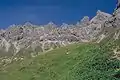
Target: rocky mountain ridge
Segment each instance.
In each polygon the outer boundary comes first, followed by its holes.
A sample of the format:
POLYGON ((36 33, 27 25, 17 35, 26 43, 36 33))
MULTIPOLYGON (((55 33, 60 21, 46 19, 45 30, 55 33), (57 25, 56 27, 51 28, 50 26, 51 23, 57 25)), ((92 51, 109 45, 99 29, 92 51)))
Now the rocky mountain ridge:
MULTIPOLYGON (((27 53, 32 55, 33 53, 38 54, 41 52, 43 52, 54 49, 55 48, 59 48, 59 47, 74 43, 79 42, 90 42, 94 41, 98 43, 101 41, 111 33, 111 30, 115 30, 119 28, 120 24, 120 9, 118 6, 117 8, 112 15, 98 10, 96 16, 94 17, 90 20, 88 16, 86 16, 79 22, 76 23, 78 24, 71 24, 71 25, 63 23, 61 26, 58 26, 52 22, 51 22, 46 25, 34 25, 28 22, 23 25, 12 25, 6 29, 4 30, 0 30, 0 51, 2 55, 2 56, 9 55, 15 56, 17 54, 27 54, 27 53)), ((114 34, 116 40, 119 36, 120 35, 120 31, 114 34)))

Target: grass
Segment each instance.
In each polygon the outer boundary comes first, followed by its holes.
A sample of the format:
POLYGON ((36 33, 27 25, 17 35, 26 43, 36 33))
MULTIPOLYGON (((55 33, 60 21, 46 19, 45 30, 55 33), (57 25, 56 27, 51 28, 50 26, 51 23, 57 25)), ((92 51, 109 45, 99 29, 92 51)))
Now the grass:
POLYGON ((102 45, 94 44, 86 43, 88 44, 81 43, 83 44, 74 44, 64 47, 50 51, 44 54, 42 54, 34 58, 26 58, 22 61, 17 61, 7 66, 2 66, 2 68, 0 68, 0 79, 3 80, 120 80, 119 73, 120 75, 120 61, 116 59, 112 59, 111 57, 113 53, 111 51, 107 44, 102 45), (119 76, 116 76, 117 75, 119 76))

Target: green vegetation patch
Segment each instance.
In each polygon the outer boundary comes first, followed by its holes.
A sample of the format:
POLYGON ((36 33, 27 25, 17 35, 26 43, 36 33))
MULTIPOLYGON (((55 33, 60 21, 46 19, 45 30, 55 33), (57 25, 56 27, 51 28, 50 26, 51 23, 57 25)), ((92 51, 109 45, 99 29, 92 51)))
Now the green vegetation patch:
POLYGON ((113 53, 111 51, 108 46, 108 44, 103 45, 93 44, 87 43, 89 44, 85 44, 81 43, 83 44, 74 44, 64 47, 50 51, 44 54, 42 54, 34 58, 26 58, 22 61, 18 61, 14 62, 11 64, 6 66, 2 66, 1 70, 0 71, 0 79, 3 80, 120 80, 119 73, 120 75, 120 61, 116 59, 112 59, 112 57, 111 57, 113 53))

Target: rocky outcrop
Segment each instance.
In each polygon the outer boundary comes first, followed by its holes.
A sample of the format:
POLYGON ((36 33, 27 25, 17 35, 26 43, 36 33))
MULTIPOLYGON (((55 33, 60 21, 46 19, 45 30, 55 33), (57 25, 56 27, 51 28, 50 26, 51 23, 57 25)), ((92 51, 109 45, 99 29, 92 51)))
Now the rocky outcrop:
POLYGON ((120 5, 119 7, 120 4, 119 3, 120 1, 118 0, 118 3, 115 10, 112 15, 107 18, 107 20, 105 20, 103 24, 101 30, 102 28, 100 35, 105 35, 105 37, 109 37, 110 35, 111 37, 112 38, 116 40, 116 39, 120 39, 118 37, 120 36, 119 32, 120 28, 120 5), (111 35, 112 35, 112 36, 111 36, 111 35))
POLYGON ((88 16, 84 16, 83 19, 82 18, 80 22, 77 22, 76 26, 79 27, 85 27, 89 25, 90 24, 90 20, 88 16))
POLYGON ((98 9, 97 14, 94 18, 92 18, 90 22, 96 24, 100 24, 104 22, 112 16, 111 14, 106 13, 99 10, 98 9))

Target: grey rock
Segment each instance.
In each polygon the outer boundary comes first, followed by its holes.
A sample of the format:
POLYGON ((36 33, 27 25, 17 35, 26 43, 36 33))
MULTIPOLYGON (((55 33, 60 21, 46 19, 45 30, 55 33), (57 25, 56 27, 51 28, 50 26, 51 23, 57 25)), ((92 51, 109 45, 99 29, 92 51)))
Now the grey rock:
POLYGON ((79 27, 85 27, 89 25, 90 24, 90 20, 88 16, 84 16, 83 19, 82 18, 80 22, 77 22, 76 26, 79 27))

